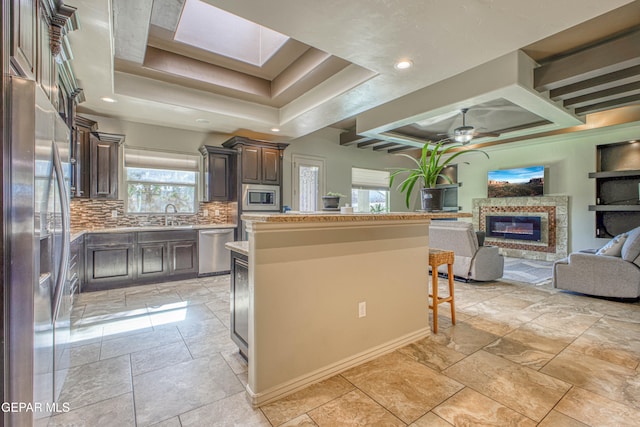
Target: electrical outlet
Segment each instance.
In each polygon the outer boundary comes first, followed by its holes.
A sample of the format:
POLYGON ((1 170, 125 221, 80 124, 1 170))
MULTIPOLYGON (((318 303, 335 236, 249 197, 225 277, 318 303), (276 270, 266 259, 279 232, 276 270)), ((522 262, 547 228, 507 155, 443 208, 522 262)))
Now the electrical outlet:
POLYGON ((208 217, 209 215, 209 211, 206 209, 205 208, 202 212, 202 213, 204 217, 208 217))
POLYGON ((216 209, 214 213, 215 213, 215 216, 220 216, 220 210, 216 209))
POLYGON ((116 210, 112 210, 111 213, 111 217, 113 218, 117 218, 118 216, 118 211, 116 210))
POLYGON ((359 302, 358 307, 358 316, 359 318, 366 317, 366 303, 364 300, 363 302, 359 302))

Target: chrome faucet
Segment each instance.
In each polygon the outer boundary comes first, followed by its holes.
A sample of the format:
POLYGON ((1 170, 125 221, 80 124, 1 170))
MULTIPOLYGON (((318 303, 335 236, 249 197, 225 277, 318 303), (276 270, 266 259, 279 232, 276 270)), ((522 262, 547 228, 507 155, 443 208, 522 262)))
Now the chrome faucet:
MULTIPOLYGON (((169 207, 173 207, 173 213, 177 214, 178 212, 176 206, 173 204, 170 203, 166 205, 164 210, 165 212, 165 226, 168 226, 169 224, 169 219, 168 215, 169 211, 169 207)), ((171 225, 173 225, 173 218, 171 221, 171 225)))

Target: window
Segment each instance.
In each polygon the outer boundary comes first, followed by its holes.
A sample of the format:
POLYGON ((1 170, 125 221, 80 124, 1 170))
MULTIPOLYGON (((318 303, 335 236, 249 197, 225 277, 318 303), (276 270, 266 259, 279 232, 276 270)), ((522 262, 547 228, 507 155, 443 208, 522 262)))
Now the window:
POLYGON ((174 204, 178 213, 191 214, 196 212, 198 188, 199 164, 200 156, 126 148, 125 153, 125 162, 127 197, 127 213, 134 214, 164 214, 167 204, 174 204))
POLYGON ((368 213, 387 212, 390 210, 389 201, 389 186, 390 172, 384 171, 356 168, 352 168, 352 205, 355 212, 368 213))
POLYGON ((323 159, 297 155, 292 155, 294 179, 293 180, 293 209, 307 212, 320 210, 320 201, 321 197, 324 193, 324 161, 323 159))

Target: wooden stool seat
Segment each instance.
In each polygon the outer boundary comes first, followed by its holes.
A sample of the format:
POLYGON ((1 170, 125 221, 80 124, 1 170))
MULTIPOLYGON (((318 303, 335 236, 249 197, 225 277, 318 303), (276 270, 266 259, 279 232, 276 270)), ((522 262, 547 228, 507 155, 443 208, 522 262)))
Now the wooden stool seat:
POLYGON ((454 277, 453 272, 454 256, 454 252, 433 248, 429 248, 429 265, 432 271, 432 289, 428 296, 432 298, 432 303, 428 307, 433 310, 433 330, 437 335, 438 329, 438 305, 444 303, 450 303, 452 323, 455 325, 454 291, 454 277), (438 267, 443 264, 447 264, 448 270, 449 297, 438 297, 438 267))

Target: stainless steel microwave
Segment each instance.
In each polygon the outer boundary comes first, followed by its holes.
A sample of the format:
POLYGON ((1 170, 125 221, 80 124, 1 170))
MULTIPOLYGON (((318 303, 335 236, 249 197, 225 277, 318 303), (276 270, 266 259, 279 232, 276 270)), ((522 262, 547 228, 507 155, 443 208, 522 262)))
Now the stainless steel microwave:
POLYGON ((242 211, 280 211, 280 187, 276 185, 242 184, 242 211))

